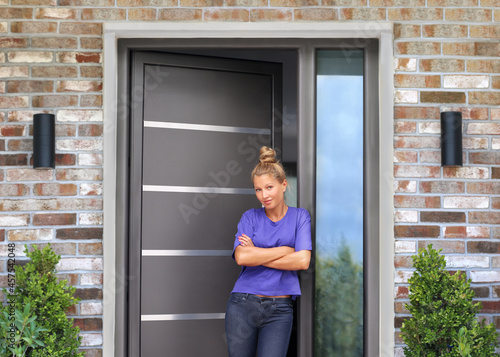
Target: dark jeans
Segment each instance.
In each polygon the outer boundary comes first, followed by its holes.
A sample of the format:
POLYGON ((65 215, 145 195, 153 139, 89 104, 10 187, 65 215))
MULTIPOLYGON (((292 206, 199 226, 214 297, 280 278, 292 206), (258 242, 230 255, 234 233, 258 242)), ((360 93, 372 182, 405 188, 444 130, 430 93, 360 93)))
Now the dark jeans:
POLYGON ((293 300, 290 298, 273 298, 261 297, 251 294, 231 293, 227 306, 225 320, 226 335, 229 354, 230 357, 285 357, 287 352, 289 342, 292 328, 293 316, 293 300))

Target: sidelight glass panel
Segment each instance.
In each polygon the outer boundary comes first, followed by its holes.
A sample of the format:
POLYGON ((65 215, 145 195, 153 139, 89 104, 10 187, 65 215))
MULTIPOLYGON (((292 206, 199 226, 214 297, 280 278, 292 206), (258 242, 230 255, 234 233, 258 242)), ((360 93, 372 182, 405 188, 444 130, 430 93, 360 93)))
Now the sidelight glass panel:
POLYGON ((316 231, 315 318, 315 357, 363 357, 363 50, 317 50, 317 70, 316 83, 317 97, 316 108, 317 112, 316 231))

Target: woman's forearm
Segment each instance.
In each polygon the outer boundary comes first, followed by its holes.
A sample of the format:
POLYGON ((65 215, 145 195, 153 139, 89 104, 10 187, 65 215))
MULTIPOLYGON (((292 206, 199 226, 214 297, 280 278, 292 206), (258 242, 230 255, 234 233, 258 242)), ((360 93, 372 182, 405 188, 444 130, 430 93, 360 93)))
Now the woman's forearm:
POLYGON ((262 248, 251 246, 243 246, 239 245, 241 246, 236 247, 235 254, 235 259, 238 265, 249 266, 257 266, 264 265, 270 262, 281 258, 289 254, 295 252, 293 248, 286 246, 277 247, 269 248, 262 248))
POLYGON ((310 262, 311 255, 311 251, 307 250, 303 250, 291 253, 267 263, 261 264, 267 267, 282 270, 304 270, 308 269, 310 262))

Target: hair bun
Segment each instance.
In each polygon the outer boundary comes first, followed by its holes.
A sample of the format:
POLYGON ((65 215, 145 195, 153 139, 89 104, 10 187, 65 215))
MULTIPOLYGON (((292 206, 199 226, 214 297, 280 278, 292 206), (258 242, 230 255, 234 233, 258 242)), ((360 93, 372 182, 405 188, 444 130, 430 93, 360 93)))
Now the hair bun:
POLYGON ((260 157, 259 159, 260 163, 275 163, 277 162, 276 155, 276 151, 273 149, 266 146, 262 146, 260 150, 260 157))

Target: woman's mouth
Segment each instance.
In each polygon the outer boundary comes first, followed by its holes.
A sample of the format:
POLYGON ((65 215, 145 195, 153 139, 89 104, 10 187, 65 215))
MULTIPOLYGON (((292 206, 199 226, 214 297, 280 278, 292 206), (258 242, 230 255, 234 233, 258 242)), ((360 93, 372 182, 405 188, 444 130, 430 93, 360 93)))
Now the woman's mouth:
POLYGON ((266 205, 270 204, 272 200, 267 200, 269 201, 264 201, 265 206, 266 205))

